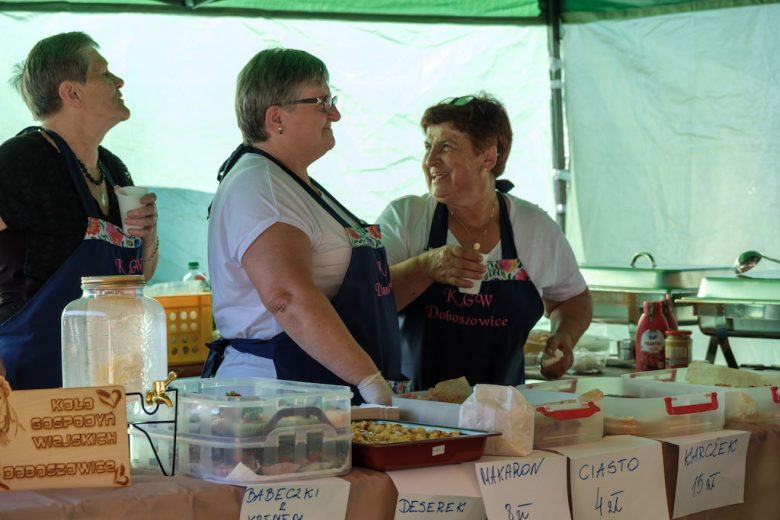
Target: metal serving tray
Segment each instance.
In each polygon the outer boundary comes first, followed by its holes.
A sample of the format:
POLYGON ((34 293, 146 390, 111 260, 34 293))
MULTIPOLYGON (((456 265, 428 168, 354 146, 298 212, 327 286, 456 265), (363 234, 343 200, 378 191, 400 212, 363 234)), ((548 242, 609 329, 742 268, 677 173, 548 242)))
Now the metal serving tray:
POLYGON ((669 294, 675 306, 674 312, 679 324, 684 325, 696 324, 692 306, 678 303, 681 298, 696 295, 701 282, 706 276, 733 272, 731 267, 722 267, 682 265, 657 266, 650 253, 636 253, 628 265, 611 263, 597 264, 581 264, 580 270, 591 291, 594 303, 593 322, 630 325, 629 335, 633 336, 644 303, 663 299, 665 295, 669 294), (635 264, 640 257, 645 257, 650 263, 651 267, 636 267, 635 264))
POLYGON ((479 459, 483 454, 488 437, 502 435, 497 432, 490 432, 460 428, 451 428, 447 427, 398 421, 373 421, 379 424, 399 424, 408 428, 422 427, 428 430, 440 430, 446 432, 460 431, 462 435, 458 437, 425 440, 386 444, 371 444, 352 442, 352 465, 378 470, 390 470, 414 468, 464 462, 479 459))
POLYGON ((694 306, 697 311, 699 326, 703 333, 711 335, 746 337, 780 338, 780 271, 760 272, 750 276, 739 275, 708 276, 702 281, 698 296, 685 298, 683 302, 694 306))
POLYGON ((710 362, 714 362, 718 345, 720 345, 729 366, 734 368, 738 366, 729 344, 728 337, 780 338, 780 271, 766 271, 748 275, 727 275, 709 276, 703 279, 697 296, 682 298, 681 303, 694 306, 698 321, 699 327, 703 333, 712 336, 706 358, 710 362))
POLYGON ((709 274, 725 273, 733 270, 731 268, 706 266, 676 265, 649 268, 631 267, 624 264, 581 264, 580 269, 590 288, 595 287, 620 290, 659 291, 667 292, 674 291, 696 292, 702 279, 709 274))
POLYGON ((728 275, 708 276, 703 279, 696 299, 709 300, 738 300, 756 302, 763 302, 780 305, 780 271, 766 271, 741 275, 732 274, 728 275))

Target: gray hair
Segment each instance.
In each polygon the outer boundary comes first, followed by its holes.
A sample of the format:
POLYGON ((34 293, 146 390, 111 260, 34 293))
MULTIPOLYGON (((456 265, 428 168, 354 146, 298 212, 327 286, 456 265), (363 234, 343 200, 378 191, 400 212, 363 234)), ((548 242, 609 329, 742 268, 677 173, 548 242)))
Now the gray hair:
POLYGON ((34 119, 42 121, 58 112, 63 107, 59 94, 59 87, 63 81, 74 81, 86 84, 88 72, 92 65, 89 50, 100 47, 91 37, 82 32, 69 32, 55 35, 39 41, 30 52, 26 60, 14 66, 14 72, 10 81, 11 85, 20 92, 24 101, 32 113, 34 119))
POLYGON ((296 106, 289 103, 300 96, 305 87, 311 85, 326 85, 329 79, 327 68, 321 60, 302 50, 275 48, 262 50, 250 60, 238 75, 236 91, 235 108, 238 123, 245 144, 266 141, 269 137, 265 124, 265 115, 270 106, 296 106))

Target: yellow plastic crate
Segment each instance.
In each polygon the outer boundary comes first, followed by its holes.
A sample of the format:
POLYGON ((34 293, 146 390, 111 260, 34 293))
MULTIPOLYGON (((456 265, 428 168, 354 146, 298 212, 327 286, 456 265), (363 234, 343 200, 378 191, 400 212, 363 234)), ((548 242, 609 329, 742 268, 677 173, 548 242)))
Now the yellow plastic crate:
POLYGON ((205 344, 213 340, 212 293, 202 293, 195 295, 171 296, 158 296, 153 298, 162 304, 166 312, 167 348, 169 366, 186 365, 203 363, 207 357, 208 349, 205 344))

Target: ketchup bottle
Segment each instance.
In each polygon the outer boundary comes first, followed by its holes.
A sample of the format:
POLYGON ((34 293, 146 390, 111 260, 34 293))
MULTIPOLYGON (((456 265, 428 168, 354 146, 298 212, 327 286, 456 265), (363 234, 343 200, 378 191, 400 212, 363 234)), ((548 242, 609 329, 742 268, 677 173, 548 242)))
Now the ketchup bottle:
POLYGON ((673 311, 673 303, 671 297, 667 292, 663 303, 664 309, 664 314, 666 318, 668 325, 668 330, 678 330, 678 324, 673 311))
POLYGON ((643 303, 643 313, 637 325, 636 340, 636 372, 665 369, 665 334, 669 327, 668 323, 663 313, 663 302, 657 301, 643 303))

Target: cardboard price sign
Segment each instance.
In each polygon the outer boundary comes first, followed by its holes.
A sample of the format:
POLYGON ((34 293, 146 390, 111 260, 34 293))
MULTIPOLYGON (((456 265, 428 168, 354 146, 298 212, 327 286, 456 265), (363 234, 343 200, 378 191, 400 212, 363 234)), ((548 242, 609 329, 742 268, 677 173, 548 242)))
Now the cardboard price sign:
POLYGON ((679 446, 677 482, 673 514, 673 519, 699 512, 724 506, 743 502, 745 481, 746 458, 750 432, 725 430, 663 439, 666 442, 679 446))
POLYGON ((556 447, 555 450, 569 457, 573 520, 600 520, 604 518, 639 520, 669 520, 661 444, 654 440, 626 435, 613 435, 593 443, 556 447))
POLYGON ((120 386, 12 391, 6 381, 0 376, 0 492, 34 489, 105 486, 129 486, 130 472, 124 387, 120 386))
POLYGON ((488 518, 492 520, 515 520, 552 518, 562 520, 571 520, 567 490, 567 458, 552 452, 533 451, 529 456, 521 458, 495 457, 486 456, 475 463, 477 480, 480 487, 488 518))

